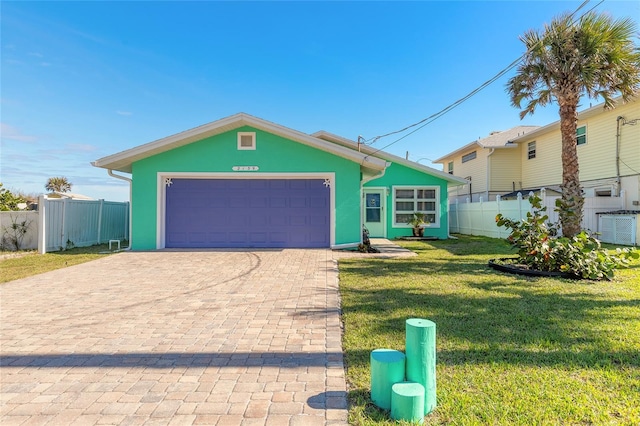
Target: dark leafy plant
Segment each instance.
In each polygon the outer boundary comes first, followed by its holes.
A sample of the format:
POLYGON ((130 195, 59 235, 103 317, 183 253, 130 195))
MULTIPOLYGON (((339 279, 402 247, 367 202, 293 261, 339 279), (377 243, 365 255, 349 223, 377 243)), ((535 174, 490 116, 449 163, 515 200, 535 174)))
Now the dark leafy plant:
POLYGON ((8 226, 4 226, 2 230, 3 234, 0 246, 4 249, 14 250, 18 251, 22 249, 23 241, 31 225, 32 221, 27 218, 19 218, 12 215, 10 218, 10 223, 8 226))
MULTIPOLYGON (((584 230, 570 238, 558 236, 559 225, 555 223, 549 223, 546 208, 542 206, 541 197, 533 196, 528 198, 532 206, 532 212, 528 212, 525 220, 517 221, 504 217, 501 213, 496 216, 497 225, 512 230, 507 239, 518 251, 518 263, 535 270, 565 272, 585 279, 600 280, 605 279, 609 280, 613 279, 615 269, 628 266, 630 258, 637 259, 640 255, 637 251, 628 249, 617 249, 615 253, 611 253, 602 247, 599 240, 584 230)), ((557 208, 562 207, 556 202, 557 208)))

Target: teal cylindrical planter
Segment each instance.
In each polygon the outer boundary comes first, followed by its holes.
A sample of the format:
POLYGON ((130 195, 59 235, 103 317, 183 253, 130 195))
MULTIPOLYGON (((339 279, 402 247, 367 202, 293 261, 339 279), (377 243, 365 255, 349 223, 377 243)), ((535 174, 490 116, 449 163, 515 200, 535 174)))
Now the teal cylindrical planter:
POLYGON ((405 354, 399 351, 390 349, 377 349, 371 352, 370 358, 371 366, 371 398, 374 404, 380 408, 387 410, 391 409, 391 388, 396 383, 404 381, 405 377, 405 354))
POLYGON ((430 413, 436 406, 437 402, 436 397, 436 324, 430 320, 415 318, 406 320, 406 374, 407 380, 419 383, 425 387, 425 402, 424 409, 426 414, 430 413))
POLYGON ((395 420, 403 420, 423 424, 425 412, 424 406, 425 402, 425 389, 423 385, 415 382, 403 382, 392 385, 391 408, 391 418, 395 420))

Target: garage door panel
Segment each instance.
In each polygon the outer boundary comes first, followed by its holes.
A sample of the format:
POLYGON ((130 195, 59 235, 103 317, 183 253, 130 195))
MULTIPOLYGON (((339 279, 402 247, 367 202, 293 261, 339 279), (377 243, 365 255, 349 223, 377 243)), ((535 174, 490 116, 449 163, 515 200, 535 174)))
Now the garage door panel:
POLYGON ((256 244, 263 244, 267 243, 268 239, 268 233, 266 232, 252 232, 249 239, 251 243, 256 244))
POLYGON ((324 179, 302 179, 298 180, 280 179, 184 179, 174 178, 172 184, 166 188, 166 247, 328 247, 330 240, 330 189, 324 185, 324 179))
POLYGON ((269 207, 273 209, 281 208, 283 209, 287 207, 287 199, 286 197, 278 196, 274 196, 274 197, 269 199, 269 207))

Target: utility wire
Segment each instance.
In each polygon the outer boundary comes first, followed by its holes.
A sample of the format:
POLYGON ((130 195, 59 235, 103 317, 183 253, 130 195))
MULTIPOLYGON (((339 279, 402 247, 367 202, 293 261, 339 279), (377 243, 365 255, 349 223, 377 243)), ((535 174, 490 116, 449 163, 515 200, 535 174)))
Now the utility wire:
MULTIPOLYGON (((419 126, 417 128, 368 155, 373 155, 383 150, 416 132, 458 106, 490 85, 515 67, 521 61, 528 51, 511 63, 505 68, 498 72, 495 76, 488 80, 465 96, 430 116, 399 130, 380 135, 364 141, 365 144, 372 144, 383 138, 396 134, 402 133, 414 127, 419 126)), ((584 0, 582 4, 573 12, 568 16, 571 18, 590 2, 590 0, 584 0)), ((587 11, 581 17, 590 12, 604 2, 604 0, 600 0, 597 4, 587 11)))

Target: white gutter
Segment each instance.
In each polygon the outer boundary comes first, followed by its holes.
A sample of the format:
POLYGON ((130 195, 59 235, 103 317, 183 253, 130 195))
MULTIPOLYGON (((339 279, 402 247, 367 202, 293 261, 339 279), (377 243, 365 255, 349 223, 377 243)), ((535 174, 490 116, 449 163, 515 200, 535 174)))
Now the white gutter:
POLYGON ((109 176, 122 180, 127 181, 129 185, 129 242, 129 246, 122 250, 131 250, 132 236, 132 179, 124 176, 117 175, 113 173, 112 169, 107 169, 109 176))
POLYGON ((495 148, 492 148, 487 156, 487 163, 486 182, 485 181, 486 189, 486 197, 487 197, 486 201, 490 201, 489 195, 490 187, 490 159, 491 155, 495 152, 495 148))

